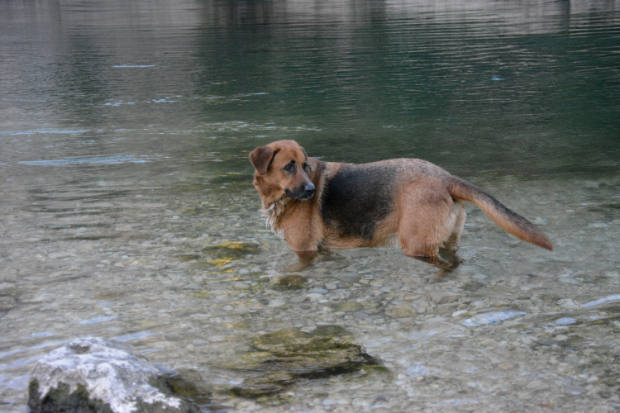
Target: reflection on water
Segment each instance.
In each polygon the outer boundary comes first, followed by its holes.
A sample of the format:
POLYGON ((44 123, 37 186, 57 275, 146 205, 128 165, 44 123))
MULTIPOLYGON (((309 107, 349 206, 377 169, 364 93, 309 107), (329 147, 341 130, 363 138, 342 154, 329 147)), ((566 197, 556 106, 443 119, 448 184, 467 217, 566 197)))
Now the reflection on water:
POLYGON ((235 411, 498 411, 613 411, 620 408, 619 270, 620 220, 619 168, 620 18, 613 1, 561 2, 417 1, 247 2, 238 1, 98 2, 64 1, 45 3, 1 2, 0 6, 0 396, 2 412, 25 412, 28 371, 39 357, 75 337, 95 335, 127 341, 154 362, 176 369, 192 369, 213 392, 214 402, 235 411), (329 161, 367 162, 392 157, 423 157, 473 182, 540 226, 554 242, 555 253, 535 249, 501 232, 478 209, 470 208, 460 256, 465 263, 447 278, 437 278, 433 268, 390 249, 336 251, 323 255, 287 289, 283 272, 297 257, 264 226, 247 156, 254 147, 283 138, 298 140, 311 155, 329 161), (297 329, 308 334, 323 325, 344 326, 392 375, 339 375, 292 386, 271 407, 229 393, 244 378, 221 367, 221 361, 247 357, 251 339, 266 333, 297 329))

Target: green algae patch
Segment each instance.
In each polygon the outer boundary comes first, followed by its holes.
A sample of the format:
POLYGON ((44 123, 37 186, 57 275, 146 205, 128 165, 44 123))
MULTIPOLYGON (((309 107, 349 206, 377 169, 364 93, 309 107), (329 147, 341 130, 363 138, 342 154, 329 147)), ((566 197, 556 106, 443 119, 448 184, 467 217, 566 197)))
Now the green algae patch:
POLYGON ((174 257, 180 260, 185 262, 197 260, 201 258, 201 255, 197 254, 177 254, 179 255, 175 255, 174 257))
POLYGON ((200 251, 212 259, 238 259, 250 255, 256 255, 260 250, 259 245, 251 243, 233 242, 228 242, 220 244, 206 247, 200 251))
POLYGON ((260 245, 254 243, 226 241, 220 244, 212 245, 203 248, 198 251, 190 251, 184 250, 178 254, 172 256, 183 262, 192 262, 193 264, 202 265, 208 267, 220 267, 250 255, 257 255, 260 251, 260 245))
POLYGON ((281 392, 301 379, 315 379, 350 373, 362 372, 362 369, 369 366, 382 368, 379 361, 364 352, 360 346, 352 342, 353 336, 341 326, 320 326, 310 333, 297 330, 283 330, 258 336, 251 340, 250 345, 252 349, 234 360, 227 362, 226 368, 245 372, 248 376, 242 384, 232 389, 232 393, 238 396, 256 399, 277 395, 281 392))

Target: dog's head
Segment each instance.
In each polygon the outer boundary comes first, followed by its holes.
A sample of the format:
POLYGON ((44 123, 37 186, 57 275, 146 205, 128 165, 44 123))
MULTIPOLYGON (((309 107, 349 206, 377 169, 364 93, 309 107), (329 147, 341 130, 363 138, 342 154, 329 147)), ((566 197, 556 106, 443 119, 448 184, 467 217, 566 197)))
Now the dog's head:
POLYGON ((255 175, 253 183, 265 201, 269 204, 280 199, 285 195, 298 200, 310 200, 314 195, 316 188, 309 176, 310 168, 307 155, 303 148, 293 140, 276 141, 266 146, 256 148, 249 156, 251 162, 255 169, 255 175))

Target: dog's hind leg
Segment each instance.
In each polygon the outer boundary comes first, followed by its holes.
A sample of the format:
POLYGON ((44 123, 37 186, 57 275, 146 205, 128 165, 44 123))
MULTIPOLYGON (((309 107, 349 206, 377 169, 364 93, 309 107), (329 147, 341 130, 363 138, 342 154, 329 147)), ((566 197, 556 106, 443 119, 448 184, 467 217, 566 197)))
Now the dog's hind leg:
POLYGON ((454 227, 448 239, 444 243, 442 249, 449 250, 454 252, 458 250, 460 243, 461 238, 465 223, 466 217, 466 212, 462 202, 455 201, 453 205, 453 209, 452 213, 455 214, 455 218, 454 227))
POLYGON ((446 243, 451 247, 457 247, 460 239, 460 232, 464 223, 464 215, 460 213, 462 208, 455 207, 452 197, 439 182, 426 182, 422 184, 411 185, 404 190, 400 201, 400 217, 398 227, 398 240, 405 255, 430 263, 442 269, 455 268, 454 263, 441 261, 438 256, 440 247, 445 247, 446 243))

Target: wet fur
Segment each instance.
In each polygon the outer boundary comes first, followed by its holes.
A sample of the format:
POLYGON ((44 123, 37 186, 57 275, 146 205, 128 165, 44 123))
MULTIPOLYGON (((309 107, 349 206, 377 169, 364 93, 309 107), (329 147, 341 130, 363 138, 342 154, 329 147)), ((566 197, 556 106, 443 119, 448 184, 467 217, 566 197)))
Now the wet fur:
POLYGON ((484 191, 429 162, 417 159, 395 159, 360 165, 326 162, 308 157, 303 149, 295 141, 279 141, 255 149, 250 155, 250 160, 256 169, 253 183, 260 195, 269 226, 286 241, 293 250, 299 253, 314 253, 321 247, 334 248, 372 247, 398 243, 406 255, 432 262, 441 248, 454 251, 458 249, 466 217, 463 202, 475 203, 502 229, 526 241, 552 251, 552 245, 548 238, 528 220, 515 213, 484 191), (294 173, 288 170, 293 164, 294 173), (307 198, 309 192, 314 194, 307 198))

